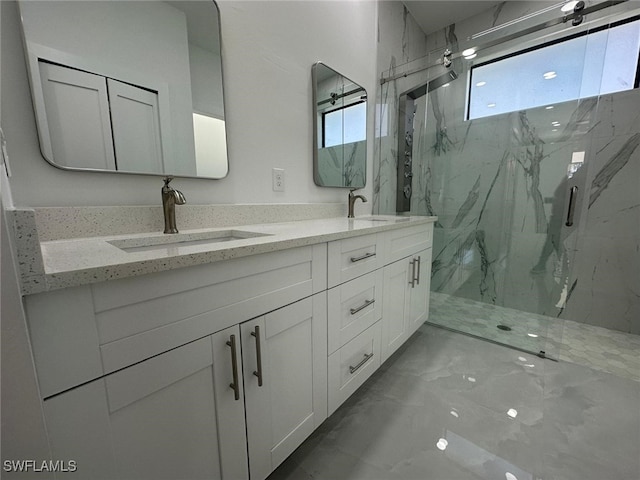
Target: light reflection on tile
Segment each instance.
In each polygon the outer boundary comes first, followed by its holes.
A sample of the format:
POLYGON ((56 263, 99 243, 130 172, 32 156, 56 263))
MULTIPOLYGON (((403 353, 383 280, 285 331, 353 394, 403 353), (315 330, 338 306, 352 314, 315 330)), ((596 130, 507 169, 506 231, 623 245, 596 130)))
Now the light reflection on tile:
POLYGON ((640 383, 568 362, 554 362, 425 324, 406 344, 402 347, 279 468, 271 476, 269 480, 382 479, 465 480, 514 478, 536 480, 601 480, 605 478, 640 479, 640 383))

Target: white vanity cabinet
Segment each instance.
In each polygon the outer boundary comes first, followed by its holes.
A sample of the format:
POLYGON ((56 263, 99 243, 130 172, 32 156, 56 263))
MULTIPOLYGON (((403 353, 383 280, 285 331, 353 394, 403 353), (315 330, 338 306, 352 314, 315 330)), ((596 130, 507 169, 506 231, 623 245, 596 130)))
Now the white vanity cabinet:
POLYGON ((245 423, 242 380, 234 381, 233 366, 241 364, 239 342, 235 350, 236 358, 232 361, 232 348, 226 342, 239 341, 239 328, 235 326, 162 354, 68 391, 44 401, 44 410, 53 458, 74 460, 78 468, 75 472, 65 474, 65 478, 94 479, 134 479, 138 480, 222 478, 235 479, 248 478, 246 458, 245 423), (238 388, 237 397, 231 385, 238 388))
POLYGON ((383 362, 405 342, 428 318, 431 259, 431 249, 426 249, 410 257, 394 262, 384 268, 384 289, 381 355, 383 362))
POLYGON ((433 223, 391 230, 378 234, 330 242, 328 272, 329 285, 328 300, 328 398, 329 414, 333 413, 385 360, 411 336, 428 317, 433 223))
POLYGON ((394 227, 318 243, 103 282, 87 284, 24 296, 28 327, 53 459, 74 460, 77 470, 64 474, 70 478, 119 480, 138 479, 265 479, 398 348, 428 317, 432 223, 402 220, 394 227))
POLYGON ((384 268, 384 297, 383 302, 381 352, 383 362, 413 334, 428 317, 430 283, 433 225, 428 224, 387 232, 385 249, 387 264, 384 268))
POLYGON ((263 480, 327 417, 326 282, 326 243, 120 280, 26 296, 29 326, 53 457, 77 461, 76 479, 242 479, 263 480), (253 371, 262 371, 262 385, 258 385, 253 371))
POLYGON ((380 365, 380 320, 382 313, 382 304, 383 290, 381 268, 384 264, 384 234, 373 234, 335 241, 328 244, 328 335, 328 410, 331 415, 380 365))
POLYGON ((107 479, 264 479, 326 419, 326 294, 322 292, 260 317, 226 329, 45 400, 44 409, 54 457, 75 460, 77 464, 76 479, 107 479))
POLYGON ((327 418, 326 315, 326 294, 324 292, 240 325, 241 331, 247 429, 247 439, 251 479, 264 479, 306 439, 327 418))

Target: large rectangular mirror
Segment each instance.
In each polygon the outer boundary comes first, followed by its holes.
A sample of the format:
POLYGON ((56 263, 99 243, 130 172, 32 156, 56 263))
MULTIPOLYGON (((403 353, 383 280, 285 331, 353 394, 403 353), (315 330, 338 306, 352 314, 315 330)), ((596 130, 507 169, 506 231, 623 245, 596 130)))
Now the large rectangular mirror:
POLYGON ((223 178, 228 171, 222 78, 219 10, 212 0, 181 1, 19 0, 19 5, 32 94, 42 154, 52 165, 65 169, 194 177, 223 178))
POLYGON ((361 86, 318 61, 312 68, 314 117, 314 181, 318 186, 333 187, 362 188, 366 183, 367 117, 367 94, 365 89, 361 86))

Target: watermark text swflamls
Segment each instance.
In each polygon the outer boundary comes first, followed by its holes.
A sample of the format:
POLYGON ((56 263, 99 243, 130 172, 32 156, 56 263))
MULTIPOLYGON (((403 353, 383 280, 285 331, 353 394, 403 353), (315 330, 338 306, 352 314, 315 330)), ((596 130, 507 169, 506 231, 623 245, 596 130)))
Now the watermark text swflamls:
POLYGON ((3 470, 6 472, 55 472, 60 473, 75 472, 77 469, 77 462, 74 460, 45 460, 39 461, 31 459, 24 459, 20 460, 3 460, 3 470))

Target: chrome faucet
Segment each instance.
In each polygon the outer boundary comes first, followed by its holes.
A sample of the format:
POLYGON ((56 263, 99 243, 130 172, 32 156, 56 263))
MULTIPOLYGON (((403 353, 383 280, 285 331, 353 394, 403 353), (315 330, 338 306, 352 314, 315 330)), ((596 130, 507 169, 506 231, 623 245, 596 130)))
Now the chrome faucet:
POLYGON ((170 187, 169 184, 174 177, 166 177, 164 180, 164 185, 161 190, 162 194, 162 198, 165 228, 164 229, 164 234, 174 234, 179 232, 176 226, 175 209, 175 205, 182 205, 186 203, 186 198, 181 192, 170 187))
POLYGON ((362 195, 354 195, 353 192, 357 189, 351 189, 348 196, 348 218, 354 218, 354 208, 355 202, 357 199, 361 199, 363 203, 367 202, 367 198, 362 195))

